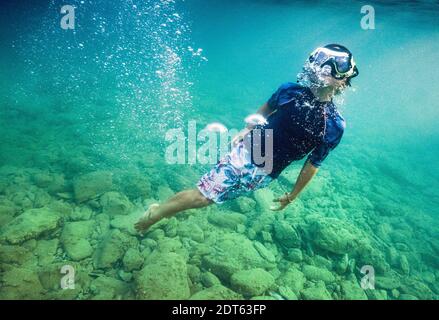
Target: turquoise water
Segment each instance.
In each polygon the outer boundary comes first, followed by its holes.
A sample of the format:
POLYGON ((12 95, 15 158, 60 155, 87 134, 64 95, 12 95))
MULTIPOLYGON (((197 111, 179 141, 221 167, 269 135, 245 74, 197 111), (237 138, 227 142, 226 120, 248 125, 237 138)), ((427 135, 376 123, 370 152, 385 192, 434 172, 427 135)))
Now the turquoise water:
POLYGON ((375 299, 436 299, 439 294, 439 225, 437 221, 439 198, 439 131, 437 127, 439 92, 439 31, 439 4, 432 2, 368 2, 218 1, 84 1, 70 1, 76 8, 75 30, 63 30, 60 26, 62 2, 21 1, 13 4, 2 4, 0 26, 0 205, 2 298, 83 299, 231 298, 334 299, 364 298, 375 299), (188 121, 197 121, 198 130, 215 121, 236 130, 244 127, 244 119, 266 101, 282 82, 294 81, 308 54, 317 46, 336 42, 351 48, 361 72, 339 107, 348 124, 342 141, 325 162, 317 176, 295 203, 276 215, 267 208, 272 199, 290 189, 303 162, 293 164, 270 187, 228 204, 184 212, 153 227, 145 237, 137 236, 131 226, 150 202, 162 201, 181 189, 192 188, 210 164, 170 164, 165 161, 166 133, 171 128, 188 128, 188 121), (371 4, 375 8, 376 30, 363 30, 360 25, 362 5, 371 4), (60 290, 61 266, 70 264, 76 271, 75 289, 60 290), (375 268, 375 290, 360 288, 364 264, 375 268), (253 279, 243 280, 238 270, 255 270, 253 279), (259 281, 264 289, 253 291, 246 286, 259 281), (180 280, 171 289, 169 277, 180 280))

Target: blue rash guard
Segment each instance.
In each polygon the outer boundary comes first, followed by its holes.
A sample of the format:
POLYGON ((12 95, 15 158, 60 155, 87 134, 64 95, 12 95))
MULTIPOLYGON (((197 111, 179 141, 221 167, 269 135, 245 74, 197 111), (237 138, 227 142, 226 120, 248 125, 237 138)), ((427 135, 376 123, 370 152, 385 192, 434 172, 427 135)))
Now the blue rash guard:
MULTIPOLYGON (((299 160, 308 155, 308 159, 314 167, 319 167, 330 152, 340 143, 345 127, 345 121, 332 102, 319 102, 309 88, 301 86, 295 83, 284 83, 271 97, 267 103, 273 111, 268 117, 266 125, 259 125, 254 128, 259 130, 251 130, 252 144, 253 149, 258 143, 253 138, 258 131, 261 150, 265 150, 264 136, 273 134, 273 168, 269 175, 273 178, 277 178, 284 169, 293 161, 299 160), (266 133, 264 129, 272 129, 266 133)), ((252 154, 252 162, 258 166, 263 166, 253 161, 253 151, 252 154)))

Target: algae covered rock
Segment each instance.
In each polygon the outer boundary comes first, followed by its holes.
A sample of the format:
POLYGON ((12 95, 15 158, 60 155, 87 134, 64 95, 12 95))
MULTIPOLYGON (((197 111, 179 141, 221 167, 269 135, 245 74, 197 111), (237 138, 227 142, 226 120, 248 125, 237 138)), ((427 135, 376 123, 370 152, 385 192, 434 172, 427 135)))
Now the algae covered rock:
MULTIPOLYGON (((213 273, 209 272, 206 272, 201 275, 200 279, 204 286, 209 288, 215 285, 220 285, 221 283, 221 282, 213 273)), ((191 278, 192 280, 192 277, 191 278)))
POLYGON ((255 240, 254 245, 255 248, 261 256, 263 258, 269 262, 271 263, 275 263, 276 261, 274 254, 261 243, 255 240))
POLYGON ((229 228, 233 230, 235 230, 237 226, 241 224, 245 224, 247 218, 245 215, 233 212, 222 212, 214 211, 208 215, 208 221, 211 223, 224 228, 229 228))
POLYGON ((375 276, 375 286, 380 289, 392 290, 401 287, 401 282, 397 279, 392 277, 380 276, 375 276))
POLYGON ((294 248, 300 247, 301 243, 301 239, 299 234, 295 228, 286 221, 281 220, 283 221, 276 221, 274 225, 274 234, 275 238, 279 244, 286 247, 291 248, 296 247, 294 248))
POLYGON ((305 265, 302 270, 304 275, 308 280, 317 281, 322 281, 327 284, 331 283, 335 281, 335 278, 333 274, 329 271, 325 269, 309 265, 305 265))
POLYGON ((302 290, 301 293, 303 299, 308 300, 332 300, 331 296, 327 290, 323 282, 319 282, 315 285, 302 290))
POLYGON ((357 228, 350 226, 346 223, 336 218, 323 218, 314 222, 311 228, 312 230, 312 240, 314 244, 323 249, 332 253, 339 254, 351 253, 357 248, 357 238, 358 232, 356 232, 357 228))
POLYGON ((103 194, 100 199, 100 203, 102 208, 102 212, 110 216, 119 215, 125 215, 129 213, 133 208, 132 204, 126 196, 117 192, 108 192, 103 194))
POLYGON ((353 281, 348 281, 346 280, 341 282, 341 287, 343 295, 344 300, 367 300, 367 295, 366 295, 364 290, 360 287, 358 283, 353 281))
POLYGON ((145 265, 143 269, 136 274, 135 279, 137 291, 137 298, 149 300, 178 300, 190 298, 190 291, 188 281, 187 267, 183 258, 178 254, 170 252, 159 255, 152 261, 145 265))
POLYGON ((256 201, 248 197, 242 196, 232 201, 231 205, 231 209, 234 211, 241 213, 248 213, 254 211, 254 210, 256 206, 256 201))
POLYGON ((101 300, 120 299, 124 297, 130 290, 130 288, 125 282, 111 277, 105 276, 101 276, 92 281, 90 286, 93 290, 94 294, 93 300, 101 300))
POLYGON ((69 256, 72 260, 77 261, 84 259, 92 255, 93 249, 90 244, 88 240, 93 230, 94 225, 94 221, 79 221, 77 222, 67 222, 64 226, 63 231, 61 237, 61 241, 63 245, 65 250, 69 256))
POLYGON ((111 227, 115 228, 134 236, 139 234, 138 233, 134 227, 135 223, 139 220, 142 215, 142 213, 137 211, 133 211, 133 212, 126 215, 117 215, 112 218, 110 223, 111 227))
POLYGON ((231 284, 233 289, 238 292, 246 296, 256 296, 261 295, 268 290, 274 287, 275 283, 275 279, 271 274, 264 270, 260 268, 255 268, 255 269, 239 271, 231 276, 231 284))
POLYGON ((230 289, 219 284, 203 290, 196 293, 190 297, 190 300, 240 300, 244 298, 239 294, 235 292, 230 289))
POLYGON ((299 291, 303 289, 306 281, 306 279, 304 275, 301 271, 296 268, 289 268, 287 271, 282 274, 281 275, 277 281, 279 284, 291 288, 296 295, 300 292, 299 291))
POLYGON ((37 209, 29 209, 22 214, 16 217, 2 228, 0 232, 0 239, 5 240, 13 244, 21 243, 27 240, 36 238, 45 233, 52 231, 57 228, 61 220, 60 215, 48 208, 41 208, 37 209))
POLYGON ((134 246, 130 238, 116 229, 113 229, 108 232, 98 246, 93 256, 94 266, 99 269, 111 268, 114 264, 120 261, 123 257, 127 249, 134 246))
POLYGON ((142 267, 144 260, 142 256, 139 251, 133 248, 129 248, 125 254, 123 260, 123 262, 125 269, 129 271, 136 270, 140 269, 142 267))
POLYGON ((203 242, 205 238, 204 232, 198 225, 194 223, 184 222, 180 222, 177 226, 177 235, 181 237, 182 238, 189 238, 197 242, 203 242))
POLYGON ((0 300, 11 300, 44 299, 44 295, 45 291, 43 287, 40 282, 38 275, 34 269, 23 268, 13 268, 4 272, 2 276, 2 285, 0 288, 0 300))
POLYGON ((0 245, 0 263, 15 264, 22 265, 27 262, 33 259, 34 257, 33 252, 23 246, 13 245, 0 245))
POLYGON ((214 248, 212 248, 212 252, 202 257, 202 264, 205 269, 213 273, 224 281, 228 281, 232 275, 238 271, 256 268, 261 268, 270 270, 274 268, 275 264, 263 259, 259 253, 254 247, 252 242, 245 236, 238 234, 232 234, 228 233, 218 237, 214 248))
POLYGON ((73 185, 74 190, 75 200, 79 203, 96 198, 99 195, 111 190, 113 188, 112 177, 111 172, 105 171, 97 171, 80 176, 74 180, 73 185))

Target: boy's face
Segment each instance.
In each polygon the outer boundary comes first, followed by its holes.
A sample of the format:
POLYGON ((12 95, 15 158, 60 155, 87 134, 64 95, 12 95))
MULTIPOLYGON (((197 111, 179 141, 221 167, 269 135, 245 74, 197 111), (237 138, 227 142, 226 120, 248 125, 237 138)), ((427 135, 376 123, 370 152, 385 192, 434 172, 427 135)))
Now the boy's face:
POLYGON ((343 79, 338 79, 334 78, 330 73, 323 72, 320 76, 324 81, 325 85, 328 87, 332 87, 334 92, 334 94, 338 94, 342 92, 347 86, 347 78, 343 79))

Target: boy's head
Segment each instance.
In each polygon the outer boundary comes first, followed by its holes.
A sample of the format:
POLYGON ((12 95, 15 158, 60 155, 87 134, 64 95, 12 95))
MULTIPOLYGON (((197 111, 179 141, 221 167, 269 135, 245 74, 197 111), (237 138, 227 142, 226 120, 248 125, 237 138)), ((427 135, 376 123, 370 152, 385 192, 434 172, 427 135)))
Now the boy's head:
POLYGON ((359 72, 351 52, 344 46, 336 44, 330 44, 323 47, 319 47, 312 52, 304 65, 303 70, 298 76, 298 82, 307 86, 318 87, 334 87, 338 91, 342 91, 347 86, 351 86, 351 79, 357 76, 359 72))

